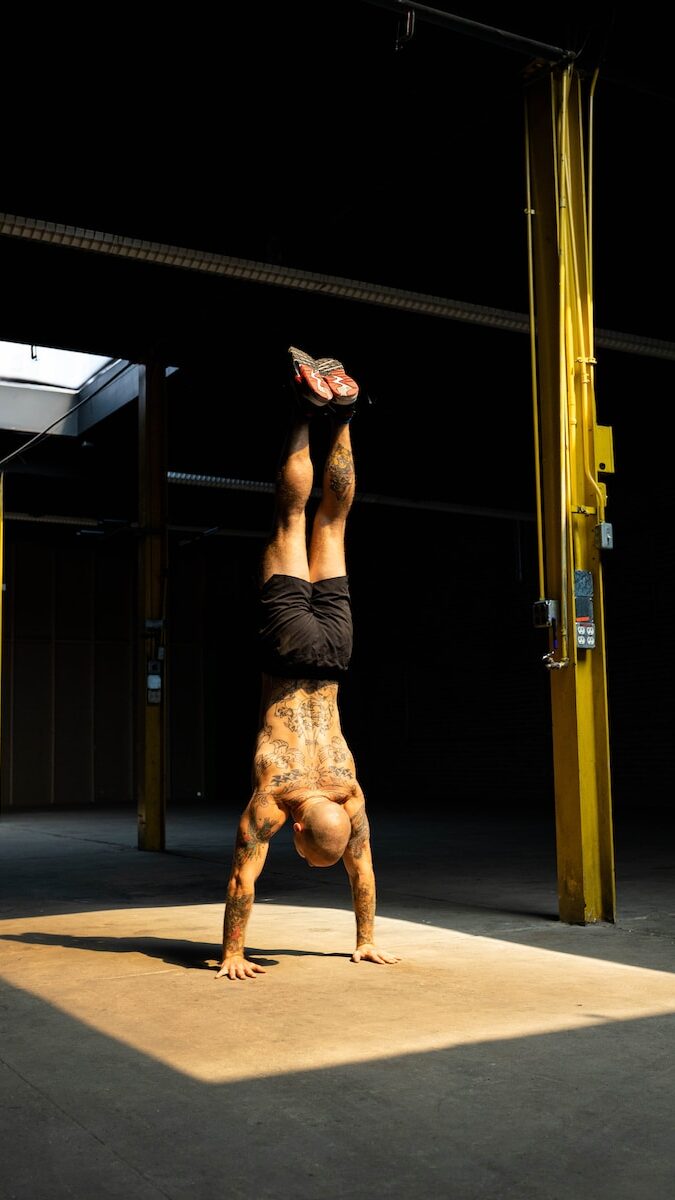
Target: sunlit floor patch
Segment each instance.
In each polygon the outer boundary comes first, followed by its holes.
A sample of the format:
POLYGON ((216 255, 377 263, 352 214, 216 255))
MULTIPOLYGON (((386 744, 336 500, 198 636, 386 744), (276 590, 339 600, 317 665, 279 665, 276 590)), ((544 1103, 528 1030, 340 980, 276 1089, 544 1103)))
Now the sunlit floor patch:
POLYGON ((499 1039, 514 1038, 675 1012, 675 977, 666 973, 500 941, 379 916, 377 945, 403 957, 394 967, 349 962, 355 920, 349 911, 261 903, 254 909, 247 942, 251 956, 266 967, 266 974, 247 981, 215 980, 223 906, 205 905, 74 913, 0 921, 0 977, 103 1033, 197 1079, 217 1082, 318 1068, 499 1039))

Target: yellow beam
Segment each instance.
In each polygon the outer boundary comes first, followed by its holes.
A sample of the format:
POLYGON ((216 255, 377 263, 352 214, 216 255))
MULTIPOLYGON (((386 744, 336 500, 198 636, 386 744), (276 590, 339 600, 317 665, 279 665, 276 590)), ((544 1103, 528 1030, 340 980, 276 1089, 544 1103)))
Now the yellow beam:
POLYGON ((161 852, 165 847, 166 766, 165 638, 167 562, 166 487, 166 469, 165 372, 162 364, 151 362, 139 370, 138 426, 139 438, 139 531, 137 577, 136 702, 136 759, 135 766, 139 849, 161 852))
POLYGON ((585 149, 592 125, 593 82, 584 82, 572 67, 553 69, 528 87, 526 110, 528 138, 528 219, 531 223, 532 311, 535 369, 533 380, 542 446, 538 447, 542 486, 538 489, 543 537, 541 573, 545 597, 557 604, 557 622, 551 626, 548 662, 551 682, 559 902, 561 920, 579 924, 615 918, 615 898, 602 571, 599 543, 612 541, 605 518, 606 490, 597 475, 612 470, 611 431, 596 425, 592 282, 590 176, 585 149), (584 594, 592 588, 593 621, 588 619, 589 601, 584 594))

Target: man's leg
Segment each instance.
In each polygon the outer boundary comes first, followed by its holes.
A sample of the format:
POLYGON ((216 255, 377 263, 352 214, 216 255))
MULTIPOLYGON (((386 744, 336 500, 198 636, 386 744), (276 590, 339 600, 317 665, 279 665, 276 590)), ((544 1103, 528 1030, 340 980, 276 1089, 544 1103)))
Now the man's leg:
POLYGON ((309 556, 309 580, 314 582, 346 575, 345 544, 345 533, 347 517, 353 501, 355 492, 355 474, 349 422, 340 423, 336 422, 333 428, 331 443, 324 467, 322 498, 314 518, 309 556))
POLYGON ((290 575, 306 580, 310 579, 306 542, 305 508, 313 486, 313 469, 309 448, 309 431, 308 420, 298 416, 291 430, 284 451, 284 455, 277 478, 275 522, 272 537, 263 554, 260 579, 263 584, 274 574, 290 575))

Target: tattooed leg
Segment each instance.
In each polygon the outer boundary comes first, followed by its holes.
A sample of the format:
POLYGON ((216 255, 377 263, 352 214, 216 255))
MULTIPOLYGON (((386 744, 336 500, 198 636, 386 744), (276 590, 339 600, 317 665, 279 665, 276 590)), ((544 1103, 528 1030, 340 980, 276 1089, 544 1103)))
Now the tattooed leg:
POLYGON ((355 486, 355 473, 349 425, 335 427, 331 445, 324 468, 322 504, 329 514, 345 519, 353 502, 355 486))
POLYGON ((314 581, 346 575, 344 540, 347 518, 355 495, 355 472, 349 424, 335 426, 333 438, 324 467, 322 497, 313 522, 309 559, 310 579, 314 581))

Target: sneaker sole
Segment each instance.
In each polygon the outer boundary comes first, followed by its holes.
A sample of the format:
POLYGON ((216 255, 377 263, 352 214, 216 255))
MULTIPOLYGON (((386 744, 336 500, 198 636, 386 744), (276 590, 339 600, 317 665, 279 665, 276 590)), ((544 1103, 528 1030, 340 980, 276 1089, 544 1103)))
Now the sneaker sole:
POLYGON ((295 382, 303 398, 308 400, 317 407, 323 407, 333 399, 333 393, 329 385, 323 378, 314 359, 305 352, 296 347, 291 346, 289 349, 295 382))
POLYGON ((333 402, 340 406, 352 405, 356 402, 359 392, 359 387, 355 380, 346 374, 342 363, 335 359, 324 358, 316 361, 316 365, 321 374, 328 384, 331 390, 333 402))

